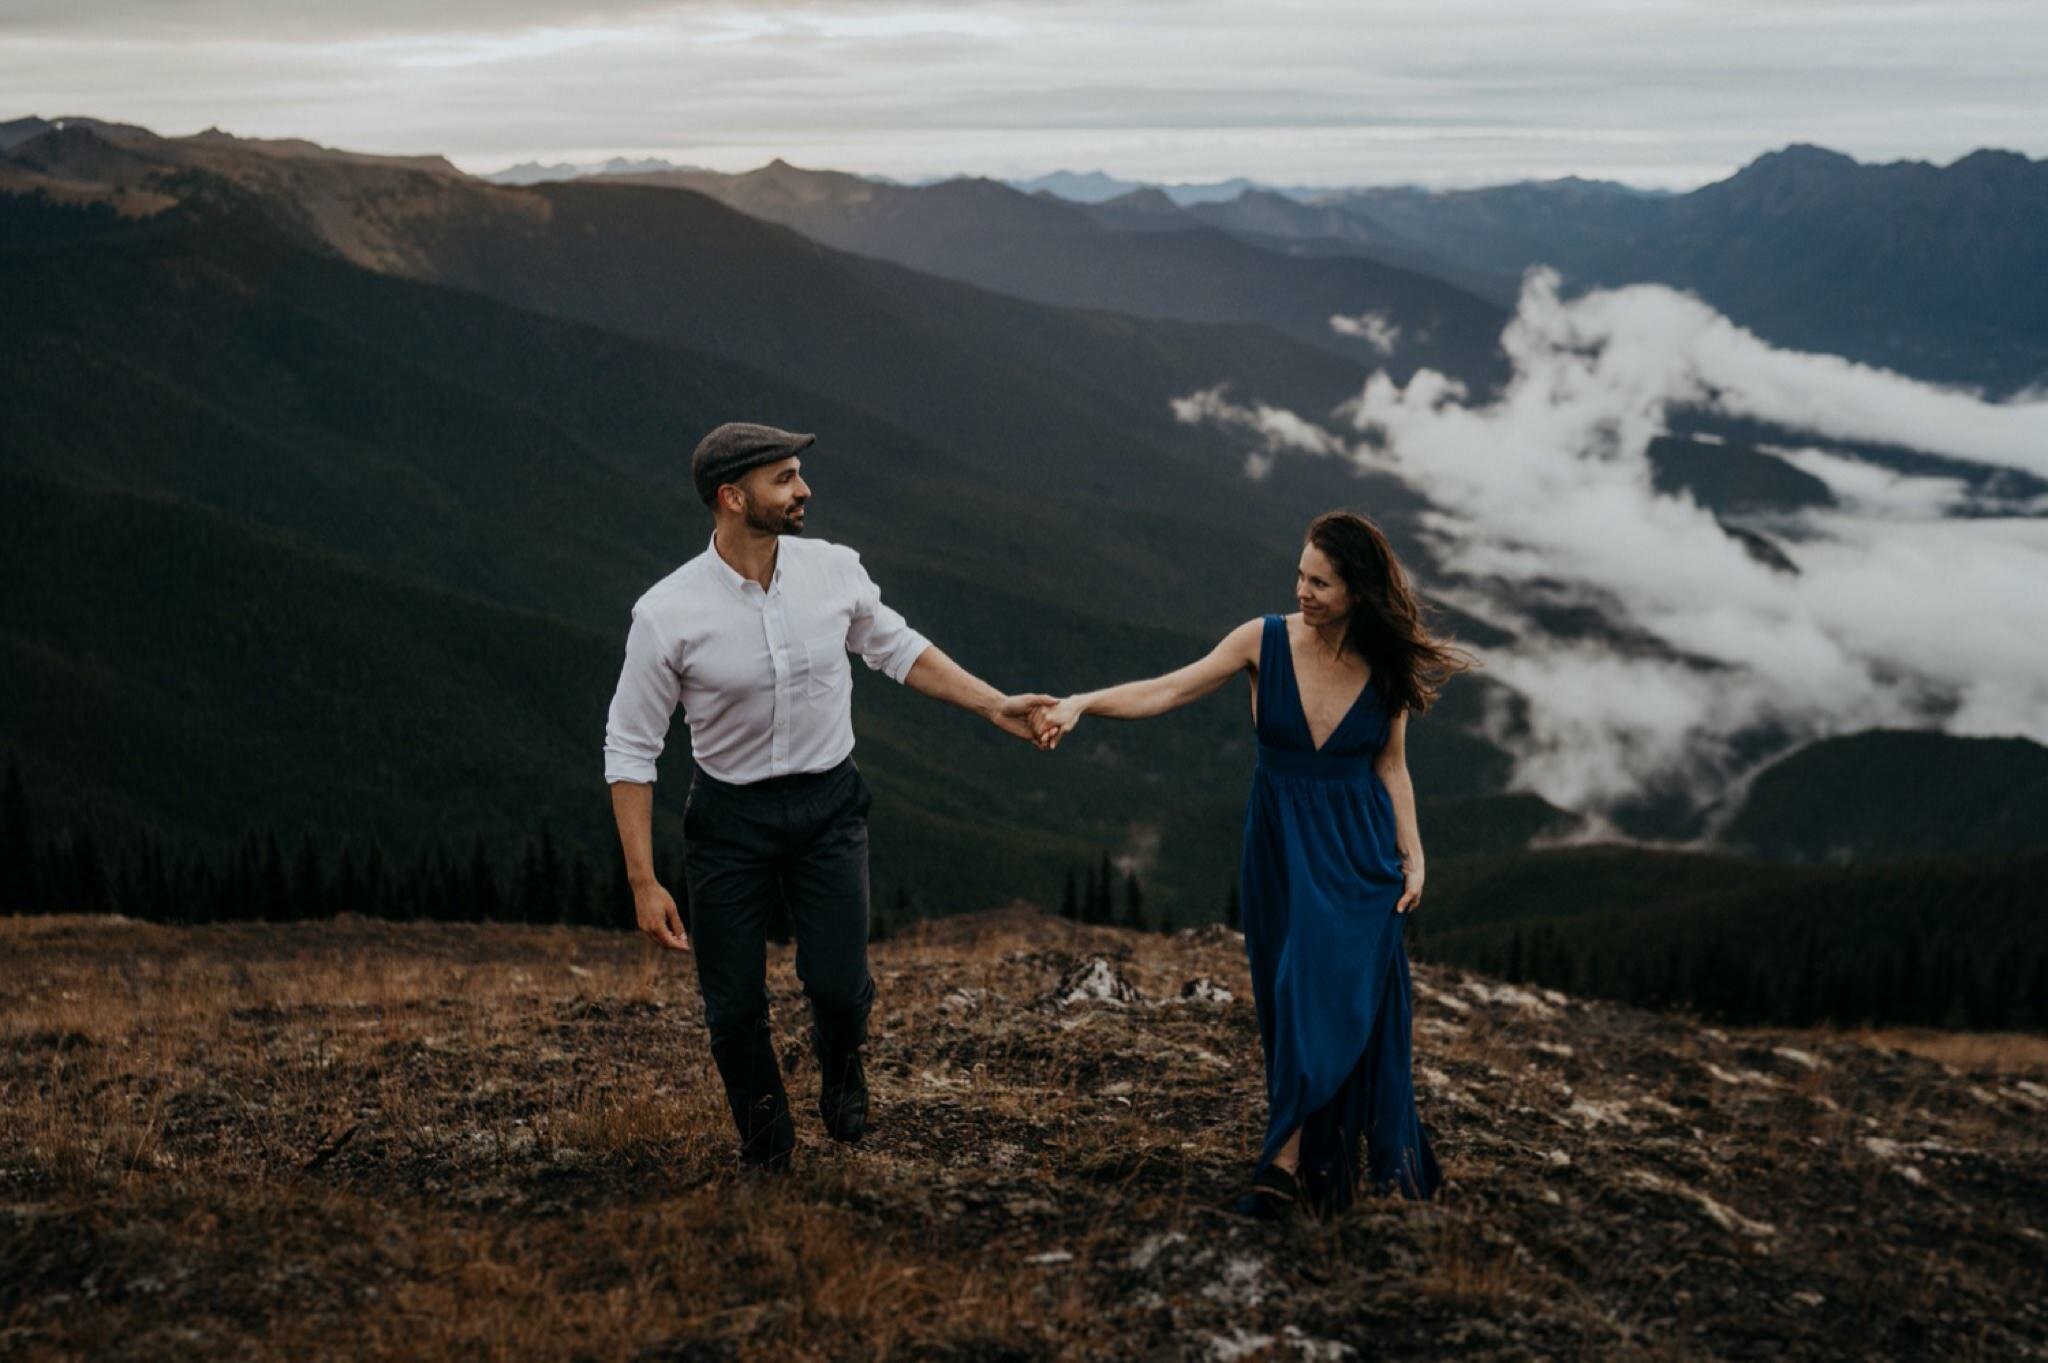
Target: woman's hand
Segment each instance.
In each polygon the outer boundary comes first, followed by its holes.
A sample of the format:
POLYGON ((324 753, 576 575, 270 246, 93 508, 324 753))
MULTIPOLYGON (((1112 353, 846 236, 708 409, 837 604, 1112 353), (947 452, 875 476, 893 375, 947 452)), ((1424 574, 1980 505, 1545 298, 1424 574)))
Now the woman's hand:
POLYGON ((1041 750, 1049 750, 1056 747, 1061 738, 1072 730, 1086 711, 1085 696, 1069 696, 1038 711, 1035 717, 1036 741, 1041 750))
POLYGON ((1420 907, 1424 882, 1424 865, 1418 861, 1412 864, 1404 863, 1404 891, 1396 906, 1397 913, 1406 913, 1420 907))

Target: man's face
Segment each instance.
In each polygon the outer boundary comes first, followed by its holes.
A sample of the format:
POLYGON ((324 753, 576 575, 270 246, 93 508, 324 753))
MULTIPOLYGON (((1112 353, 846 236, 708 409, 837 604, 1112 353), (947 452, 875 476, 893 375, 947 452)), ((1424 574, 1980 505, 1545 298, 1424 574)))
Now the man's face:
POLYGON ((800 473, 800 458, 793 456, 748 471, 736 485, 743 499, 742 514, 747 526, 771 534, 803 534, 805 508, 811 493, 800 473))

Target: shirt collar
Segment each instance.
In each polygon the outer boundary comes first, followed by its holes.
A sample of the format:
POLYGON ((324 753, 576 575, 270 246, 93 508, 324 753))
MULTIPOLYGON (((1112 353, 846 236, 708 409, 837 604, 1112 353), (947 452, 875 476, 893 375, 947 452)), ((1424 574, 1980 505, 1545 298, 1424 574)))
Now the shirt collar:
MULTIPOLYGON (((713 572, 736 595, 744 597, 751 580, 745 577, 732 567, 718 552, 715 528, 707 542, 706 554, 710 558, 713 572)), ((780 544, 778 548, 776 562, 767 593, 772 595, 782 580, 787 557, 786 544, 780 544)))

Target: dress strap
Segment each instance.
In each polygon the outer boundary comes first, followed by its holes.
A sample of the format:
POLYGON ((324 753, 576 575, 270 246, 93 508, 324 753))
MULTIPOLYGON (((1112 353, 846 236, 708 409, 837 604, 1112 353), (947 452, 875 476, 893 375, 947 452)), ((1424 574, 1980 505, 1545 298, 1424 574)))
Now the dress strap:
POLYGON ((1255 737, 1264 743, 1267 734, 1274 733, 1284 705, 1280 670, 1287 660, 1278 650, 1286 648, 1284 618, 1275 614, 1267 614, 1263 618, 1258 674, 1256 682, 1257 707, 1255 737))

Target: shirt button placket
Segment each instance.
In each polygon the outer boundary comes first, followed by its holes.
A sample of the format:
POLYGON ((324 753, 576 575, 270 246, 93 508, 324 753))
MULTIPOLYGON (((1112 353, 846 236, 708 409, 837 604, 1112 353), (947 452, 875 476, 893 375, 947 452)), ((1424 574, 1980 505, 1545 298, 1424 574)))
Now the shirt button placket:
POLYGON ((770 763, 770 774, 776 776, 786 774, 789 768, 790 669, 786 621, 778 596, 764 596, 762 603, 764 627, 775 678, 770 763))

